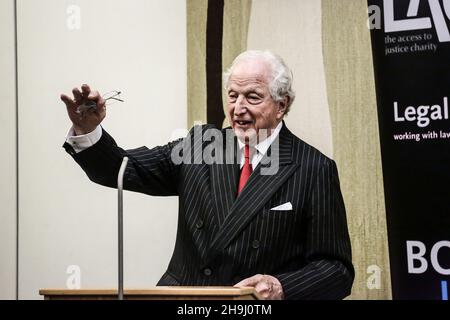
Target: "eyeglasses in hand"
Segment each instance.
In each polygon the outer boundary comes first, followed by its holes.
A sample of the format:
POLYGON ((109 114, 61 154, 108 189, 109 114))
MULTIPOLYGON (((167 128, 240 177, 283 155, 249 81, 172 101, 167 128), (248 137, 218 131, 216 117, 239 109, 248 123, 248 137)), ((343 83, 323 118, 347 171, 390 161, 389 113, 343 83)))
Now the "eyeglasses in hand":
MULTIPOLYGON (((105 93, 102 97, 105 101, 105 105, 108 106, 117 102, 124 102, 120 95, 121 95, 121 91, 112 91, 105 93)), ((82 104, 82 105, 78 106, 76 113, 81 114, 91 109, 96 109, 97 107, 97 103, 91 100, 87 100, 87 101, 82 104)))

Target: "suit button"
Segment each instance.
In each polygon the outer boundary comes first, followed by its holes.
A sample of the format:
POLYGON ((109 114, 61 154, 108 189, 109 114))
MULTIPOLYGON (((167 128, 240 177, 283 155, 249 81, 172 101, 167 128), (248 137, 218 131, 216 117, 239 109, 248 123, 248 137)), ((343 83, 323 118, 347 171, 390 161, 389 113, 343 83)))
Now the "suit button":
POLYGON ((252 246, 254 249, 258 249, 260 245, 260 241, 259 240, 255 240, 252 242, 252 246))
POLYGON ((201 220, 201 219, 197 221, 196 226, 197 229, 201 229, 203 226, 204 225, 203 220, 201 220))
POLYGON ((207 276, 211 276, 212 272, 213 271, 209 268, 205 268, 203 271, 204 275, 207 276))

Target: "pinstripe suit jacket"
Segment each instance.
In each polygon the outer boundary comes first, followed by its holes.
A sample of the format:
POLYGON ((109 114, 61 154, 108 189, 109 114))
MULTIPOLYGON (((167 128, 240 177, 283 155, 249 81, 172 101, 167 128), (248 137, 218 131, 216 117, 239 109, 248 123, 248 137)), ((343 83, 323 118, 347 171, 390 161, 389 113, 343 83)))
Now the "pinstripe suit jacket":
POLYGON ((274 175, 260 175, 262 163, 255 169, 241 194, 236 198, 239 175, 239 164, 173 164, 170 153, 178 141, 150 149, 143 147, 126 151, 118 147, 112 137, 104 129, 101 138, 94 146, 76 154, 69 144, 63 144, 66 149, 94 182, 111 187, 117 187, 116 178, 122 159, 126 154, 130 159, 126 173, 125 189, 160 196, 179 196, 178 227, 175 248, 167 270, 157 285, 232 285, 243 279, 259 273, 275 276, 282 284, 286 299, 341 299, 350 293, 354 275, 351 259, 351 250, 347 227, 345 209, 340 189, 336 165, 333 161, 295 136, 283 125, 279 135, 279 171, 274 175), (270 209, 286 202, 292 202, 293 210, 275 211, 270 209))

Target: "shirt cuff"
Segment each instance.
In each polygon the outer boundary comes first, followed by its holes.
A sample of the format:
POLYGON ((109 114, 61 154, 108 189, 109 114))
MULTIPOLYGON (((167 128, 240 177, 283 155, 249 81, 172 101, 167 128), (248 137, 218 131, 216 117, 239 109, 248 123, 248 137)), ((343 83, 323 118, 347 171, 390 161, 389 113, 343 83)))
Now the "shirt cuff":
POLYGON ((95 130, 87 134, 76 136, 73 127, 70 128, 66 136, 66 142, 71 145, 76 153, 78 153, 92 146, 99 141, 102 135, 102 129, 100 125, 98 125, 95 130))

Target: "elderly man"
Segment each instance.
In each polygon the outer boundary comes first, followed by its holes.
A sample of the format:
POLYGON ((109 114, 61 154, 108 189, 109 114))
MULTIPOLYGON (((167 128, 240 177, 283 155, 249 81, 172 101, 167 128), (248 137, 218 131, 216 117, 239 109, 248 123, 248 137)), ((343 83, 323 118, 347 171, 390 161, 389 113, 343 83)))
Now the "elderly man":
POLYGON ((131 150, 124 150, 118 147, 113 139, 100 125, 105 116, 105 101, 97 91, 93 91, 86 85, 73 89, 74 100, 65 94, 61 95, 73 125, 66 139, 65 149, 83 169, 92 181, 110 187, 116 187, 116 176, 124 155, 130 158, 124 184, 126 189, 151 195, 179 197, 178 227, 175 248, 167 270, 157 285, 234 285, 238 287, 253 287, 265 299, 340 299, 350 294, 354 276, 345 210, 335 162, 292 134, 283 121, 295 97, 292 87, 292 74, 281 58, 267 51, 247 51, 238 56, 223 77, 228 98, 227 114, 231 127, 217 131, 225 136, 230 130, 237 147, 225 143, 217 144, 221 139, 201 139, 200 145, 205 152, 215 140, 214 161, 197 160, 195 134, 197 128, 203 134, 214 129, 209 126, 194 127, 185 139, 150 149, 143 147, 131 150), (97 106, 82 113, 78 107, 94 101, 97 106), (269 160, 275 169, 264 173, 269 160), (182 154, 182 161, 175 161, 173 156, 182 154))

